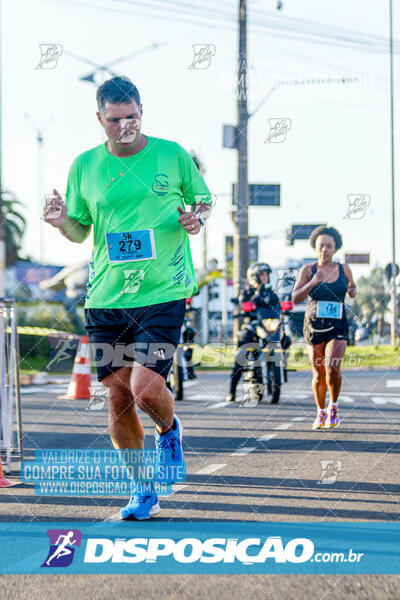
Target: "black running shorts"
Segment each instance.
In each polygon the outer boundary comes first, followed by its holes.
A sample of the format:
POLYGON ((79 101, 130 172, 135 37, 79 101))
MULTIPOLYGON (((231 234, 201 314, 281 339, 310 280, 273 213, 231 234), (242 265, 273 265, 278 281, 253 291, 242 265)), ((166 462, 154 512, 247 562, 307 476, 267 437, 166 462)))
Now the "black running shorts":
POLYGON ((322 343, 326 343, 333 339, 343 340, 348 341, 348 328, 341 326, 334 326, 328 331, 323 332, 319 332, 311 327, 305 323, 303 330, 304 339, 307 344, 313 345, 317 345, 322 343))
POLYGON ((124 366, 132 367, 134 362, 142 365, 161 375, 166 379, 172 364, 174 353, 179 342, 181 329, 184 319, 186 307, 185 299, 141 307, 122 309, 111 309, 93 308, 85 309, 85 315, 86 327, 91 345, 92 355, 97 371, 99 381, 124 366))

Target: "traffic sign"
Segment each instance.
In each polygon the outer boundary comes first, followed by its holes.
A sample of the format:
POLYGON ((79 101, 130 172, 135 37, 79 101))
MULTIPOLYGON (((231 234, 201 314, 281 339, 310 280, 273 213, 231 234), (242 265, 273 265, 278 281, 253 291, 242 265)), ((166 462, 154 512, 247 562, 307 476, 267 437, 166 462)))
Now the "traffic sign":
POLYGON ((293 245, 295 240, 307 240, 310 236, 313 230, 318 227, 322 226, 326 226, 326 224, 293 224, 290 229, 287 230, 287 241, 288 245, 293 245))
POLYGON ((345 253, 344 258, 346 263, 359 264, 370 264, 370 254, 368 253, 345 253))
MULTIPOLYGON (((249 206, 280 206, 280 200, 281 184, 249 184, 249 206)), ((237 185, 233 183, 233 203, 237 206, 237 185)))
POLYGON ((223 125, 223 148, 227 148, 232 149, 237 148, 238 139, 237 132, 237 127, 236 127, 232 125, 223 125))

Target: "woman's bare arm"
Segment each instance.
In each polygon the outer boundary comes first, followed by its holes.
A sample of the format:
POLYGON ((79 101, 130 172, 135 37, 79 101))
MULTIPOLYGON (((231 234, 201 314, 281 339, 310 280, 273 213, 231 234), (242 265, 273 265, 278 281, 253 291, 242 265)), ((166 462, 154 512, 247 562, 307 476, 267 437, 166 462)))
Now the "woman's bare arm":
POLYGON ((322 281, 322 274, 317 270, 313 277, 311 277, 311 265, 303 265, 300 271, 298 279, 294 287, 292 294, 292 300, 294 304, 298 304, 304 301, 308 295, 311 289, 321 281, 322 281))

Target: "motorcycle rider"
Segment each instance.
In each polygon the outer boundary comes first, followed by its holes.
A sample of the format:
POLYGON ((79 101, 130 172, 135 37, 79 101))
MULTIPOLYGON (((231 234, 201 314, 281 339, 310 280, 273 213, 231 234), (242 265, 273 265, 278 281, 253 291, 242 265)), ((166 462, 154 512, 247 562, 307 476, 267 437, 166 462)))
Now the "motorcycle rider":
POLYGON ((193 353, 193 349, 192 347, 196 333, 189 323, 189 318, 188 320, 187 314, 191 307, 192 297, 186 299, 186 314, 184 322, 182 329, 182 336, 184 344, 184 358, 187 364, 188 379, 197 379, 194 370, 194 366, 192 362, 193 353))
MULTIPOLYGON (((247 279, 243 293, 236 302, 241 306, 243 302, 252 302, 257 309, 248 312, 240 331, 238 345, 239 347, 253 342, 257 342, 249 324, 256 316, 256 310, 261 307, 272 309, 276 311, 276 317, 280 318, 280 302, 278 297, 272 289, 270 281, 271 268, 267 263, 259 261, 252 264, 247 271, 247 279)), ((237 386, 243 371, 243 366, 235 360, 230 377, 230 389, 226 399, 227 402, 234 402, 237 386)))

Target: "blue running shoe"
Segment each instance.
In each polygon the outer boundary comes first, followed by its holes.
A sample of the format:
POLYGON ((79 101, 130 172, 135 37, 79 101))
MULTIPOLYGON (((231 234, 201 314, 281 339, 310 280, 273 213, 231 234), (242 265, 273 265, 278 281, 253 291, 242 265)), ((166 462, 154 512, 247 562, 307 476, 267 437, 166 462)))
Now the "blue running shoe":
POLYGON ((132 495, 128 504, 120 510, 121 519, 128 519, 145 520, 160 512, 160 507, 157 494, 153 492, 149 494, 137 493, 132 495))
POLYGON ((163 453, 163 460, 158 460, 156 466, 156 470, 158 477, 158 481, 168 485, 179 481, 181 482, 185 480, 185 464, 182 447, 183 427, 178 417, 174 415, 173 425, 170 430, 162 434, 155 430, 155 444, 157 449, 163 453))

